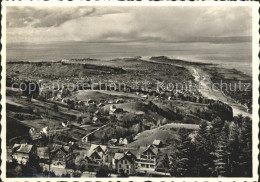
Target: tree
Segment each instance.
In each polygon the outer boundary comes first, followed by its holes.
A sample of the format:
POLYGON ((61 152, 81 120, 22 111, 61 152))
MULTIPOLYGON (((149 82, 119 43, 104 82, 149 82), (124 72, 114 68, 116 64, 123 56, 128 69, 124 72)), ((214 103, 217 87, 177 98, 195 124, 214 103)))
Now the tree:
POLYGON ((74 177, 81 177, 82 174, 81 171, 77 170, 73 172, 72 175, 74 177))
POLYGON ((120 169, 120 175, 118 176, 123 177, 128 177, 128 176, 123 169, 120 169))
POLYGON ((83 118, 81 117, 79 117, 77 122, 80 124, 84 123, 83 122, 83 118))
POLYGON ((169 158, 167 154, 164 154, 162 161, 162 166, 163 164, 165 175, 166 173, 169 169, 170 165, 169 164, 169 158))
POLYGON ((10 162, 7 161, 6 164, 6 176, 9 177, 15 177, 22 176, 22 172, 21 168, 18 164, 17 160, 14 159, 10 162))
POLYGON ((171 161, 170 172, 172 176, 181 177, 186 177, 191 175, 190 170, 191 172, 191 157, 192 159, 191 152, 191 139, 189 136, 190 132, 187 130, 183 128, 182 128, 178 130, 179 136, 179 140, 176 141, 175 151, 171 157, 172 157, 171 161))
POLYGON ((53 107, 54 111, 54 112, 58 112, 59 110, 58 105, 55 103, 53 107))
POLYGON ((252 121, 249 117, 245 117, 242 121, 241 136, 241 147, 242 149, 240 157, 240 168, 243 175, 241 176, 250 177, 252 176, 252 121))
POLYGON ((61 175, 61 177, 71 177, 71 176, 67 171, 66 173, 61 175))
POLYGON ((232 176, 237 177, 241 175, 240 171, 240 167, 238 161, 239 161, 239 157, 241 153, 240 140, 240 130, 239 125, 235 122, 231 122, 230 125, 229 143, 230 149, 230 172, 229 176, 232 176))
POLYGON ((229 172, 229 124, 226 122, 222 129, 222 130, 218 139, 216 147, 215 152, 212 153, 214 157, 214 161, 213 159, 214 165, 214 172, 215 172, 217 176, 224 177, 222 176, 227 176, 229 172))
POLYGON ((104 166, 101 166, 97 172, 96 175, 96 177, 108 177, 108 173, 109 173, 108 167, 104 166))
POLYGON ((195 138, 195 143, 194 141, 196 153, 196 160, 197 176, 202 177, 212 176, 211 175, 212 168, 213 162, 212 157, 210 154, 214 149, 210 141, 210 135, 208 129, 208 125, 206 121, 203 121, 201 124, 197 134, 195 138))
POLYGON ((39 96, 40 90, 38 83, 33 81, 23 81, 25 82, 21 83, 22 94, 28 98, 28 101, 32 100, 30 99, 34 97, 35 98, 39 96))
POLYGON ((77 169, 83 172, 84 170, 85 172, 86 166, 86 161, 84 157, 84 153, 82 151, 80 154, 79 152, 79 156, 78 154, 75 160, 75 164, 76 168, 77 169))
POLYGON ((41 173, 42 173, 43 170, 39 163, 39 162, 36 158, 32 157, 25 165, 22 165, 22 173, 24 177, 32 177, 36 176, 41 173))
POLYGON ((69 110, 76 108, 75 107, 74 101, 73 100, 69 100, 67 101, 68 109, 69 110))

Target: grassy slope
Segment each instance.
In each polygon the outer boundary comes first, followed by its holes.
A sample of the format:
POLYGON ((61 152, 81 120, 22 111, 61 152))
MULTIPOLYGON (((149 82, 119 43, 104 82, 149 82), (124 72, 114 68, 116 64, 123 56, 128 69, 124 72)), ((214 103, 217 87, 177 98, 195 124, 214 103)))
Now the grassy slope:
POLYGON ((127 145, 127 147, 128 147, 146 146, 152 144, 152 142, 156 139, 165 142, 168 140, 170 140, 178 137, 178 136, 177 132, 172 129, 176 129, 181 128, 191 129, 193 130, 198 129, 199 125, 189 124, 170 123, 154 129, 144 131, 140 133, 135 141, 127 145))

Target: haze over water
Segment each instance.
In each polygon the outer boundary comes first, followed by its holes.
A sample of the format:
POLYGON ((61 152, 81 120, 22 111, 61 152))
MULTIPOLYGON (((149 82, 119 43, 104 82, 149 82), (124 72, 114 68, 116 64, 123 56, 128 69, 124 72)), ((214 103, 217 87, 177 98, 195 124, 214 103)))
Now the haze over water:
POLYGON ((220 44, 204 42, 181 43, 149 42, 128 42, 106 43, 69 42, 57 42, 55 43, 36 44, 22 43, 17 43, 7 44, 7 61, 46 61, 66 59, 77 58, 91 58, 107 60, 120 57, 147 56, 168 56, 172 58, 177 58, 190 61, 204 62, 211 63, 215 63, 227 68, 234 68, 243 72, 249 75, 252 75, 252 54, 251 43, 247 42, 239 43, 222 43, 220 44))

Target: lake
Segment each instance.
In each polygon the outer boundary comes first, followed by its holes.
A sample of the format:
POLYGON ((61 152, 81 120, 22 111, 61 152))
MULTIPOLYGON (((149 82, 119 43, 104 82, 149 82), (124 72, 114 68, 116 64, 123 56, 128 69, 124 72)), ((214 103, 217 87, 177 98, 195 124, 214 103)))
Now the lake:
POLYGON ((190 61, 213 63, 215 63, 228 68, 235 68, 249 75, 252 75, 252 47, 251 42, 235 43, 225 43, 221 44, 202 42, 169 43, 161 42, 134 42, 100 43, 76 42, 56 42, 54 43, 37 44, 17 43, 7 44, 7 61, 46 61, 66 59, 77 58, 89 58, 104 59, 106 60, 114 58, 122 57, 145 56, 168 56, 172 58, 177 58, 190 61))

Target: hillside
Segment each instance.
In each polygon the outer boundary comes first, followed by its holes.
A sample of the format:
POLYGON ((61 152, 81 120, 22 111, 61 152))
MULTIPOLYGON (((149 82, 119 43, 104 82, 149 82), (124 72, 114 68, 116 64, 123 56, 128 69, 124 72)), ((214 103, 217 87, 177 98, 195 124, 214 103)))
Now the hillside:
POLYGON ((154 129, 148 130, 146 130, 138 134, 135 141, 127 145, 126 147, 131 147, 146 146, 152 144, 152 143, 155 139, 163 141, 164 143, 168 143, 170 141, 168 140, 176 139, 178 136, 178 134, 175 129, 181 128, 192 129, 190 130, 195 130, 199 128, 199 125, 191 124, 190 124, 171 123, 170 123, 154 129))
POLYGON ((8 62, 7 65, 7 71, 9 74, 13 74, 17 73, 27 75, 27 74, 31 75, 46 76, 57 76, 61 77, 76 76, 82 76, 91 74, 92 75, 97 75, 106 73, 110 74, 123 73, 124 71, 123 69, 106 66, 101 66, 89 64, 72 63, 50 62, 8 62))

